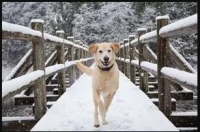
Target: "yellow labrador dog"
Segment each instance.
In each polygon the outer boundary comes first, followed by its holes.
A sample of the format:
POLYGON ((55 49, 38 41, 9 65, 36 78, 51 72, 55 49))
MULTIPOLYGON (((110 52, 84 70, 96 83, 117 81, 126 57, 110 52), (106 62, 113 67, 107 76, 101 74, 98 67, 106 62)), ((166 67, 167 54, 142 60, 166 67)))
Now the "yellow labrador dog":
POLYGON ((116 55, 114 55, 118 52, 119 48, 119 44, 117 43, 98 43, 89 46, 89 52, 91 52, 94 56, 95 63, 94 64, 94 69, 92 69, 88 67, 77 61, 76 64, 79 69, 83 72, 91 76, 92 76, 93 97, 93 99, 95 108, 94 117, 94 127, 99 127, 98 111, 98 107, 104 125, 107 124, 106 117, 106 113, 111 103, 119 84, 119 73, 117 64, 115 61, 116 55), (101 99, 100 96, 103 96, 104 100, 104 103, 101 99))

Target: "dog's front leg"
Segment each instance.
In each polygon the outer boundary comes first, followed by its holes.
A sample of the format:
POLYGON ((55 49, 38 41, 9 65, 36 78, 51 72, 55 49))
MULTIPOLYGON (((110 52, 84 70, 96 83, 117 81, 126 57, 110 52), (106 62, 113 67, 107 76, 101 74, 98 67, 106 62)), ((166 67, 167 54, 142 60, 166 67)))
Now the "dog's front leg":
POLYGON ((93 96, 94 108, 95 106, 94 117, 94 127, 99 127, 99 123, 98 114, 98 106, 97 102, 93 96))
MULTIPOLYGON (((107 124, 107 122, 105 118, 105 110, 102 100, 100 98, 100 94, 97 92, 99 91, 93 90, 93 97, 95 101, 96 102, 98 107, 99 107, 100 114, 102 118, 103 124, 103 125, 107 124)), ((95 107, 96 107, 96 106, 95 105, 95 107)))

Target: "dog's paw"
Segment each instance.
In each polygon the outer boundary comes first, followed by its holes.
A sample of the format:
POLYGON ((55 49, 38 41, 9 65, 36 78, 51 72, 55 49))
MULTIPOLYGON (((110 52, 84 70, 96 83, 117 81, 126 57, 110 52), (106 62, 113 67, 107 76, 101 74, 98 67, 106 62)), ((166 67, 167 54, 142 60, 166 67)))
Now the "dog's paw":
POLYGON ((103 125, 104 125, 108 124, 106 120, 104 122, 103 120, 103 125))
POLYGON ((97 124, 94 124, 94 127, 99 127, 101 125, 97 124))

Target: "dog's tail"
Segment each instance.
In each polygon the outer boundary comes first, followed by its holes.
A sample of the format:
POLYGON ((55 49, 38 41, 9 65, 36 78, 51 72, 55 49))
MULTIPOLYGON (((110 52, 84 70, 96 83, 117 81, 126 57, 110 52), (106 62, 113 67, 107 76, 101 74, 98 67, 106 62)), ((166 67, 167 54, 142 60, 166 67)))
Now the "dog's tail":
POLYGON ((77 67, 83 72, 90 76, 92 76, 93 72, 93 69, 90 68, 77 61, 76 64, 77 67))

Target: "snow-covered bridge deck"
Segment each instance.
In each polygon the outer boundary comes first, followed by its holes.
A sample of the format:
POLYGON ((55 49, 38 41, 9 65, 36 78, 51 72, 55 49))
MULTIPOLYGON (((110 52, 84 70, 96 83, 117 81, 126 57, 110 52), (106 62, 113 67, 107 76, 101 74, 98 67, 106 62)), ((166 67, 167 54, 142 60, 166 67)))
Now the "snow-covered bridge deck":
POLYGON ((102 125, 100 117, 100 128, 93 128, 93 117, 94 109, 92 96, 91 77, 84 74, 66 91, 48 111, 41 119, 32 129, 32 131, 65 131, 72 130, 70 131, 99 130, 107 130, 138 131, 179 131, 152 102, 148 97, 123 74, 120 71, 120 79, 119 88, 108 111, 107 116, 108 125, 102 125))

